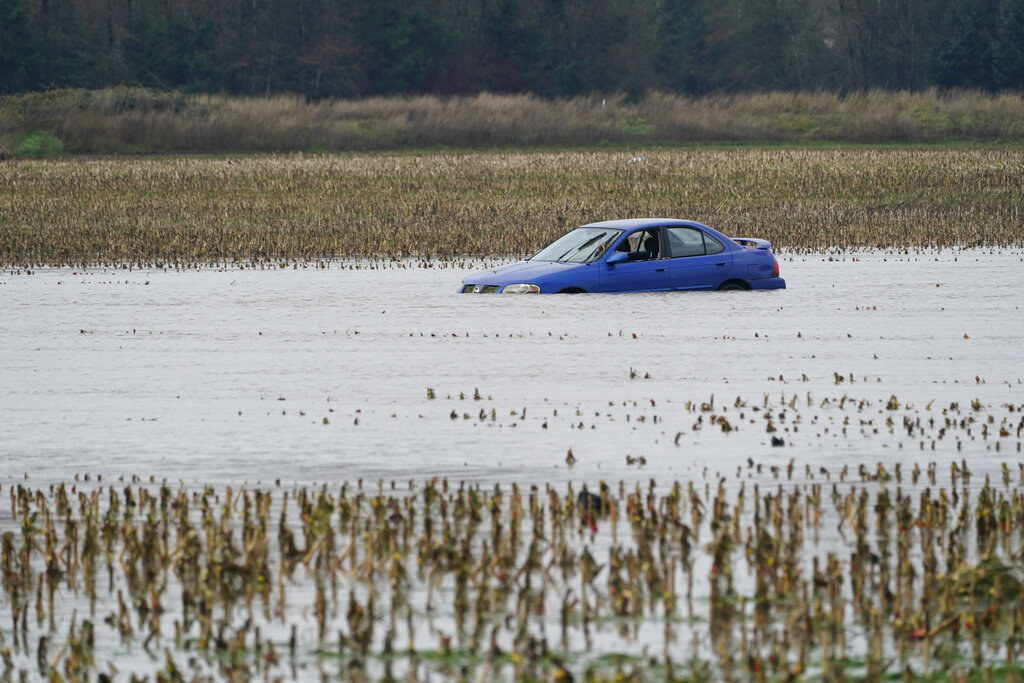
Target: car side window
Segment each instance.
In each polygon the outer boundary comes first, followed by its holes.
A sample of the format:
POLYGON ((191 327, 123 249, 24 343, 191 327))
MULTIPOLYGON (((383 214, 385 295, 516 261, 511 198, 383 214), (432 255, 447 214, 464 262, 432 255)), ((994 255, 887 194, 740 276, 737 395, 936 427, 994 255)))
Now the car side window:
POLYGON ((705 246, 706 254, 711 255, 721 253, 724 249, 724 245, 714 237, 706 233, 703 233, 703 237, 705 246))
POLYGON ((703 234, 699 229, 688 227, 669 227, 668 231, 670 254, 673 257, 684 257, 702 255, 706 254, 703 238, 703 234))
POLYGON ((616 251, 627 253, 630 261, 649 260, 660 258, 660 238, 657 227, 635 231, 622 240, 616 248, 616 251))
POLYGON ((713 237, 696 228, 686 227, 668 227, 669 246, 672 257, 683 257, 718 254, 724 251, 724 245, 713 237))

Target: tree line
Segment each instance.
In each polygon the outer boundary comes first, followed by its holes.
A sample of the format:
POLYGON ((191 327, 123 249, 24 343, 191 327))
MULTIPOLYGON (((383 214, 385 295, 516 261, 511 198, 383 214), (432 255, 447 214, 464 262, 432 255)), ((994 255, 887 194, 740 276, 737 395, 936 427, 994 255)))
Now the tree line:
POLYGON ((633 97, 654 90, 692 95, 769 90, 851 92, 878 89, 914 91, 932 87, 973 88, 989 91, 1024 88, 1024 0, 0 0, 0 94, 70 87, 95 89, 125 84, 167 90, 248 95, 295 93, 314 99, 426 93, 449 95, 488 92, 527 92, 558 98, 595 93, 624 93, 633 97))

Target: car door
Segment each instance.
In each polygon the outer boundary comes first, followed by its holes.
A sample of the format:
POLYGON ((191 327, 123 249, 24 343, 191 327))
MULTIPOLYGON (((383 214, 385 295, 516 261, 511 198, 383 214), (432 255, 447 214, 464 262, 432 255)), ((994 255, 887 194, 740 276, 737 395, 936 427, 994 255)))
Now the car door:
POLYGON ((664 251, 662 243, 663 237, 661 227, 639 229, 625 235, 603 259, 600 274, 600 291, 607 292, 662 291, 670 289, 670 283, 667 263, 669 259, 663 258, 664 251), (625 253, 626 260, 611 264, 607 262, 612 255, 625 253))
POLYGON ((671 288, 677 290, 688 290, 715 289, 730 276, 732 256, 722 243, 698 228, 687 226, 673 226, 666 228, 666 240, 670 257, 668 261, 671 288))

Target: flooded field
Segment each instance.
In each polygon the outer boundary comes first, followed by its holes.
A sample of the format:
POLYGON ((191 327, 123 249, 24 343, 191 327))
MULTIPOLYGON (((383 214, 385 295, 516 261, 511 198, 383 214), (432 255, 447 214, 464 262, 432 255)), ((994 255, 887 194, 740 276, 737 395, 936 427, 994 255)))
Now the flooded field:
POLYGON ((4 368, 0 442, 8 478, 28 474, 37 485, 66 479, 69 473, 148 476, 189 484, 317 483, 364 479, 446 476, 483 483, 682 477, 707 467, 733 468, 755 454, 809 465, 993 456, 1000 439, 950 430, 942 440, 928 424, 909 435, 901 419, 937 416, 953 402, 967 412, 973 400, 1002 421, 1005 404, 1023 402, 1024 363, 1019 355, 1024 323, 1018 291, 1024 266, 1020 253, 945 253, 783 257, 781 266, 790 288, 780 292, 501 298, 455 294, 465 270, 403 266, 177 272, 50 270, 0 276, 0 347, 4 368), (765 423, 769 413, 787 447, 772 450, 765 423), (733 432, 709 423, 711 414, 729 419, 733 432), (646 458, 644 470, 626 465, 626 456, 646 458), (563 462, 570 448, 577 462, 571 469, 563 462), (890 415, 898 421, 892 433, 884 423, 890 415), (893 396, 900 408, 885 410, 893 396))
POLYGON ((430 678, 612 676, 617 672, 700 678, 808 675, 839 675, 829 667, 841 661, 851 675, 1011 666, 1019 657, 1021 613, 988 611, 993 595, 1021 598, 1019 501, 1024 420, 1024 318, 1020 296, 1024 258, 1018 249, 780 256, 788 290, 774 292, 510 297, 455 294, 467 270, 415 262, 331 263, 329 268, 164 270, 60 269, 0 273, 1 483, 12 504, 0 509, 6 579, 0 635, 8 672, 89 671, 151 674, 179 669, 187 676, 307 678, 315 673, 430 678), (269 573, 229 592, 222 581, 201 609, 194 600, 203 580, 180 568, 191 519, 208 544, 197 565, 212 573, 215 552, 249 568, 253 531, 269 519, 269 573), (114 509, 110 546, 87 563, 65 520, 82 533, 114 509), (925 529, 939 500, 944 512, 934 531, 951 539, 940 553, 923 531, 906 545, 888 536, 911 516, 925 529), (833 634, 802 648, 781 633, 802 619, 808 632, 833 634), (574 504, 582 487, 598 493, 606 483, 598 514, 574 504), (92 561, 97 598, 72 578, 92 561), (431 554, 431 532, 459 549, 452 555, 431 554), (989 533, 984 522, 1002 502, 1006 527, 989 533), (950 526, 961 509, 965 542, 957 552, 950 526), (147 518, 163 542, 140 543, 147 518), (985 641, 965 624, 987 615, 985 641), (345 506, 362 511, 362 523, 343 520, 345 506), (930 607, 928 590, 951 601, 930 607), (46 608, 49 586, 60 600, 46 608))

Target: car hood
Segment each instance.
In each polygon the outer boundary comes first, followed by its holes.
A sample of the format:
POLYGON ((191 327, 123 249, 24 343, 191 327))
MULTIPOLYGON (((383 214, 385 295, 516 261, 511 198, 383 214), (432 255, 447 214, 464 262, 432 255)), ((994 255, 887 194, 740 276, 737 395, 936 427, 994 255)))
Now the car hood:
POLYGON ((556 274, 560 275, 577 268, 587 268, 587 264, 543 261, 524 261, 474 273, 464 278, 464 283, 502 286, 520 283, 539 283, 548 277, 556 274))

